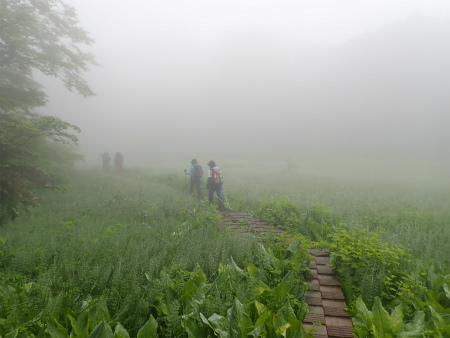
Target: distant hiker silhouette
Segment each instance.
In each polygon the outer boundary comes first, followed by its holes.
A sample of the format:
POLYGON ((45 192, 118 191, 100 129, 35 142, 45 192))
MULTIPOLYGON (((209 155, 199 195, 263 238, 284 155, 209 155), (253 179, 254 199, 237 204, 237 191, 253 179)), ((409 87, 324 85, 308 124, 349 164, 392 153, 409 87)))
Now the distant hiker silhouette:
POLYGON ((191 196, 194 190, 194 187, 196 187, 198 196, 198 200, 202 198, 201 187, 201 179, 203 175, 203 173, 202 166, 198 164, 198 163, 197 159, 192 159, 191 161, 191 165, 188 170, 184 169, 185 175, 190 175, 190 192, 191 196))
POLYGON ((111 160, 111 157, 109 153, 107 152, 105 152, 99 156, 103 157, 102 158, 102 163, 104 172, 105 171, 109 171, 109 164, 111 160))
POLYGON ((123 171, 122 172, 123 162, 123 157, 122 153, 118 150, 115 155, 114 158, 114 164, 115 170, 116 172, 121 174, 123 171))

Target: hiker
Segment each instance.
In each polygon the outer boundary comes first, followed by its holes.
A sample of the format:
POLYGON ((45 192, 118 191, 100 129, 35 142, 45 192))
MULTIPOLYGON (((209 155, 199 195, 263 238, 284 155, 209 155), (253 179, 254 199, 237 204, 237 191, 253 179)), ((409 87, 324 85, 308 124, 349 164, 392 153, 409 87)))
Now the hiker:
POLYGON ((105 171, 109 171, 109 164, 111 160, 111 157, 109 153, 107 152, 105 152, 99 156, 103 157, 102 158, 103 170, 105 171))
POLYGON ((220 168, 216 165, 214 161, 210 160, 207 165, 210 167, 208 174, 207 187, 209 191, 209 203, 212 204, 213 202, 214 194, 215 192, 218 199, 219 210, 224 210, 224 203, 223 199, 222 192, 223 177, 220 168))
POLYGON ((114 163, 115 171, 118 173, 122 173, 123 160, 123 156, 121 152, 118 150, 115 155, 114 158, 114 163))
POLYGON ((184 169, 184 173, 188 175, 190 175, 190 194, 191 196, 194 190, 194 186, 196 186, 198 195, 198 199, 202 199, 201 186, 201 179, 203 175, 202 167, 198 163, 197 159, 192 159, 191 161, 191 165, 188 170, 184 169))

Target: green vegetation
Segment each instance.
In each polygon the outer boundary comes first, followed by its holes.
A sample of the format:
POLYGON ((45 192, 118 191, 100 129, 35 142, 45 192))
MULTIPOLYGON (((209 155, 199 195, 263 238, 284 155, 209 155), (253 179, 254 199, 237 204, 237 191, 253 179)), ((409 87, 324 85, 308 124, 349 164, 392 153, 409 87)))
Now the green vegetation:
POLYGON ((101 335, 119 330, 133 336, 140 336, 144 330, 149 330, 148 336, 155 336, 168 337, 190 336, 196 337, 228 332, 230 337, 249 333, 276 336, 298 337, 303 335, 302 321, 308 310, 302 298, 309 285, 304 282, 309 276, 307 249, 300 249, 297 239, 287 237, 284 241, 263 246, 253 237, 241 236, 220 227, 220 219, 214 207, 181 194, 182 176, 176 179, 170 174, 135 173, 129 176, 118 176, 92 172, 80 172, 73 175, 67 193, 44 192, 39 206, 21 209, 20 216, 1 227, 6 239, 2 246, 0 296, 2 306, 0 328, 1 335, 42 335, 75 336, 101 335))
POLYGON ((303 299, 307 286, 304 281, 309 277, 308 257, 296 240, 330 249, 333 265, 341 283, 358 337, 413 336, 417 333, 431 337, 448 335, 450 303, 448 264, 447 248, 449 210, 443 205, 448 196, 445 180, 425 187, 418 181, 411 185, 375 184, 360 177, 355 184, 343 175, 321 181, 306 170, 300 174, 287 173, 272 163, 259 172, 242 170, 237 165, 225 173, 224 191, 233 209, 252 213, 256 217, 285 228, 292 234, 277 242, 268 237, 258 239, 233 233, 222 228, 214 207, 185 195, 183 174, 128 168, 123 176, 79 170, 72 174, 67 192, 44 191, 35 207, 20 206, 17 217, 2 226, 0 265, 1 334, 77 336, 100 335, 174 337, 240 336, 295 337, 308 334, 300 326, 307 309, 303 299), (426 243, 406 242, 411 238, 420 238, 426 243))
POLYGON ((17 216, 19 205, 31 205, 37 203, 35 190, 40 188, 61 189, 64 177, 72 164, 82 158, 76 151, 78 127, 54 117, 37 114, 34 110, 46 105, 47 96, 33 75, 38 72, 61 79, 69 90, 75 90, 84 96, 94 95, 80 73, 91 64, 95 64, 93 56, 83 51, 83 47, 92 42, 85 31, 79 27, 76 15, 73 9, 59 1, 38 1, 20 0, 14 1, 0 0, 0 224, 9 218, 17 216))
MULTIPOLYGON (((330 248, 333 267, 337 273, 355 324, 355 334, 361 337, 414 336, 414 330, 420 332, 419 336, 444 337, 448 335, 449 311, 448 276, 450 260, 448 225, 450 221, 450 188, 447 174, 448 164, 441 162, 442 168, 432 166, 435 176, 422 176, 427 170, 408 169, 411 181, 393 171, 389 177, 371 176, 363 170, 357 174, 350 167, 333 173, 324 169, 320 170, 321 178, 316 178, 314 172, 306 170, 300 175, 289 173, 268 177, 267 173, 255 173, 249 180, 274 181, 277 193, 286 193, 269 197, 252 207, 258 217, 271 223, 283 226, 295 233, 300 233, 317 241, 316 246, 330 248), (391 327, 392 319, 386 319, 386 323, 375 320, 369 323, 359 320, 361 316, 378 317, 389 311, 399 322, 391 327), (432 292, 438 296, 429 297, 435 279, 441 282, 440 289, 432 292), (348 176, 349 171, 356 175, 352 181, 348 176), (372 308, 370 316, 367 308, 372 308), (441 302, 433 301, 437 297, 441 302)), ((257 195, 266 197, 267 193, 259 188, 257 195)), ((393 160, 391 164, 403 165, 393 160)), ((251 185, 244 182, 242 186, 251 185)))

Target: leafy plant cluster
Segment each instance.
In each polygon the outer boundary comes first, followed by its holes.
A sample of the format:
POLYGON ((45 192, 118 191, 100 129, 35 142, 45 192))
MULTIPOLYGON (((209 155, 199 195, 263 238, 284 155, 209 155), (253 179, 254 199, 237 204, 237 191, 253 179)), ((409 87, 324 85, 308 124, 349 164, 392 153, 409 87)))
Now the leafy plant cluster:
POLYGON ((399 281, 403 275, 400 271, 411 258, 403 249, 396 245, 390 245, 384 242, 379 239, 379 234, 368 231, 364 226, 357 226, 353 229, 349 229, 344 225, 340 225, 330 237, 328 247, 331 252, 331 258, 333 266, 337 268, 339 278, 341 287, 345 292, 348 301, 352 303, 360 294, 367 305, 371 307, 375 297, 381 295, 387 298, 393 298, 392 292, 396 292, 395 288, 391 286, 387 289, 384 284, 389 280, 394 280, 399 281))
POLYGON ((306 254, 296 242, 284 247, 276 246, 266 249, 261 246, 260 258, 262 266, 258 268, 252 261, 245 269, 241 269, 232 259, 226 264, 219 264, 218 274, 212 282, 208 284, 205 274, 198 268, 192 273, 177 270, 164 272, 166 278, 162 278, 164 290, 159 293, 164 295, 157 306, 158 316, 165 324, 166 330, 171 330, 174 336, 181 336, 185 330, 189 337, 208 337, 214 335, 220 337, 245 337, 249 336, 260 337, 298 337, 303 336, 302 321, 307 312, 307 306, 302 300, 308 285, 304 282, 306 267, 306 254))
POLYGON ((303 331, 302 322, 309 309, 302 300, 308 284, 304 282, 307 269, 308 254, 296 242, 284 245, 278 244, 268 248, 260 247, 260 257, 255 257, 255 261, 242 270, 231 257, 227 264, 219 264, 216 276, 209 283, 207 277, 198 265, 193 271, 186 271, 177 266, 173 266, 160 272, 160 278, 155 280, 149 274, 145 273, 147 281, 156 292, 156 297, 147 303, 147 321, 140 328, 127 331, 117 318, 112 319, 109 313, 106 298, 102 296, 94 300, 89 295, 83 300, 78 300, 82 295, 76 290, 61 292, 54 296, 48 295, 47 306, 39 311, 30 300, 36 288, 35 283, 3 276, 0 286, 0 300, 1 306, 0 334, 5 337, 113 337, 128 337, 134 333, 139 337, 208 337, 212 336, 225 337, 299 337, 310 336, 303 331))
POLYGON ((330 241, 326 244, 332 253, 332 263, 337 273, 353 318, 355 333, 358 337, 446 337, 450 332, 450 295, 449 291, 450 276, 435 274, 431 267, 427 273, 419 268, 410 255, 397 245, 390 245, 379 238, 381 234, 372 232, 361 226, 349 229, 342 225, 330 236, 330 241), (367 310, 372 307, 372 311, 367 310))
POLYGON ((181 195, 172 185, 156 180, 148 180, 143 188, 141 179, 90 172, 79 172, 72 177, 72 186, 65 194, 44 193, 45 203, 28 210, 13 221, 8 221, 3 227, 0 260, 0 316, 1 336, 15 337, 36 336, 80 337, 109 335, 141 336, 145 331, 147 336, 157 335, 161 337, 192 336, 206 331, 205 337, 217 335, 235 337, 237 329, 269 337, 290 336, 295 337, 303 335, 302 318, 307 310, 303 295, 308 285, 304 282, 309 273, 307 253, 290 237, 277 242, 270 241, 271 246, 263 247, 258 242, 258 238, 245 236, 219 228, 220 217, 212 206, 181 195))
POLYGON ((282 196, 271 200, 260 202, 259 207, 256 213, 259 218, 264 220, 270 224, 288 228, 290 230, 308 237, 318 240, 326 236, 329 231, 329 227, 333 224, 334 220, 332 209, 324 207, 324 204, 313 203, 310 208, 305 208, 293 200, 286 196, 282 196))
POLYGON ((356 315, 353 319, 353 323, 355 327, 355 335, 358 337, 438 337, 442 338, 450 336, 450 293, 449 289, 450 281, 450 275, 444 276, 430 272, 427 281, 428 288, 425 293, 423 300, 417 299, 413 300, 416 310, 411 320, 407 319, 404 313, 404 307, 405 303, 400 303, 389 313, 383 306, 379 298, 375 297, 372 311, 369 311, 361 297, 357 298, 355 306, 356 315))
POLYGON ((359 337, 449 337, 450 309, 449 276, 433 272, 433 264, 424 269, 420 260, 416 260, 399 245, 390 244, 385 241, 386 237, 382 230, 378 230, 381 223, 373 217, 361 220, 364 224, 352 226, 337 224, 337 220, 332 213, 321 205, 314 205, 307 211, 287 196, 261 203, 258 211, 262 218, 274 224, 283 225, 294 231, 299 231, 319 240, 314 244, 318 247, 328 248, 331 252, 332 265, 337 273, 355 326, 355 335, 359 337), (308 215, 311 219, 306 221, 308 215))

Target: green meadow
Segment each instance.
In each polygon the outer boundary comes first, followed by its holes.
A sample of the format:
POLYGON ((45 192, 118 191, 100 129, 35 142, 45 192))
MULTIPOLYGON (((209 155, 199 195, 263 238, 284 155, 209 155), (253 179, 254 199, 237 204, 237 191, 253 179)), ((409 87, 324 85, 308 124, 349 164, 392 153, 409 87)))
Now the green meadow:
MULTIPOLYGON (((288 228, 285 238, 277 242, 269 236, 260 238, 234 233, 221 227, 216 207, 208 205, 205 187, 202 201, 188 195, 189 177, 184 177, 182 163, 164 164, 151 167, 126 166, 123 174, 105 173, 96 167, 80 167, 72 172, 65 192, 42 191, 38 206, 17 208, 17 217, 0 227, 1 301, 1 337, 32 336, 84 337, 93 336, 183 337, 236 336, 293 337, 309 336, 300 327, 307 310, 303 297, 308 288, 308 255, 297 244, 312 244, 329 248, 353 318, 366 314, 375 316, 375 311, 402 311, 402 322, 392 333, 413 332, 412 323, 424 332, 448 332, 450 297, 446 292, 450 262, 450 172, 448 162, 368 159, 289 159, 283 161, 260 161, 224 160, 220 162, 225 181, 223 186, 226 206, 235 211, 247 212, 270 223, 288 228), (432 287, 441 308, 428 312, 432 287), (434 312, 439 314, 442 321, 435 320, 434 312)), ((355 335, 362 336, 371 328, 358 326, 355 335)))

